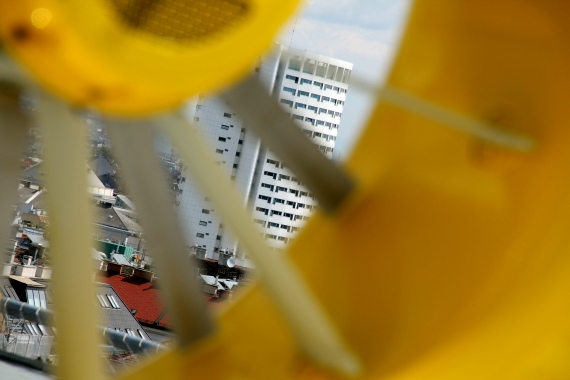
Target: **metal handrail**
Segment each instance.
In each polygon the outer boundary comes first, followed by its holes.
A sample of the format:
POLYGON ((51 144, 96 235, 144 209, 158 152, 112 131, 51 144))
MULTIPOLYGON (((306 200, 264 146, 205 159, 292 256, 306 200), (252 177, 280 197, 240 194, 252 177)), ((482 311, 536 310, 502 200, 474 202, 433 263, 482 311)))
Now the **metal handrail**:
MULTIPOLYGON (((10 316, 17 317, 40 324, 52 326, 55 319, 55 313, 45 308, 38 307, 12 299, 0 297, 0 311, 10 316)), ((100 327, 102 333, 112 346, 128 350, 133 353, 151 354, 167 348, 162 345, 149 340, 139 338, 105 327, 100 327)))

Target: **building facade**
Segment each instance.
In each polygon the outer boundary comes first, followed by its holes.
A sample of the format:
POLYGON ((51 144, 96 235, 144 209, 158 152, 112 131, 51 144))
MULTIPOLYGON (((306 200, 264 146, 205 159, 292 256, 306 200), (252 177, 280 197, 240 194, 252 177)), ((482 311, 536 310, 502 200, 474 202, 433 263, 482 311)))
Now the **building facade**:
MULTIPOLYGON (((270 246, 276 249, 284 249, 318 206, 313 196, 273 153, 263 147, 258 139, 222 99, 200 97, 193 108, 192 117, 212 145, 218 159, 216 163, 225 169, 241 193, 244 205, 252 208, 253 220, 258 224, 270 246)), ((255 70, 269 93, 275 96, 289 114, 327 157, 332 157, 347 93, 352 64, 332 58, 295 49, 286 49, 279 46, 276 53, 259 63, 255 70)), ((178 213, 187 234, 194 244, 206 248, 209 258, 216 259, 218 250, 228 248, 235 251, 239 259, 245 252, 239 252, 236 241, 219 219, 212 204, 191 179, 190 174, 185 174, 177 198, 178 213)))

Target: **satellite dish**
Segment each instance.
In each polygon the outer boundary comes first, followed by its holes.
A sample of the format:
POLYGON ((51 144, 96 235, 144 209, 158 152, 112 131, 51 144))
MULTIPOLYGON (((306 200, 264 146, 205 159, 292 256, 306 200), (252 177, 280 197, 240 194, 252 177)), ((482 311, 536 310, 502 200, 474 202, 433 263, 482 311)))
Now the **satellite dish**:
POLYGON ((227 264, 226 262, 227 267, 232 268, 235 266, 235 259, 234 257, 230 257, 227 261, 227 264))

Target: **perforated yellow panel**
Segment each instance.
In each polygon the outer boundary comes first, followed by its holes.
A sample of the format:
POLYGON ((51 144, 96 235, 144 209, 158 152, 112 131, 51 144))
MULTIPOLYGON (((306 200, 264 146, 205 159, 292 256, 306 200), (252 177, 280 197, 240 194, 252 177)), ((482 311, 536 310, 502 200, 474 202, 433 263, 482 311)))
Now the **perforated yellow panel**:
POLYGON ((227 86, 251 72, 255 63, 271 45, 275 35, 297 7, 298 0, 221 0, 203 1, 97 0, 72 1, 44 0, 23 0, 18 2, 0 1, 0 36, 3 46, 17 58, 46 87, 77 106, 93 106, 106 113, 118 115, 134 115, 147 114, 177 106, 186 99, 202 92, 211 92, 227 86))
POLYGON ((195 1, 173 0, 109 0, 123 22, 133 29, 150 33, 165 38, 172 38, 184 44, 191 42, 204 42, 204 39, 218 33, 231 33, 232 29, 244 21, 250 10, 251 5, 249 1, 241 0, 199 0, 195 1))

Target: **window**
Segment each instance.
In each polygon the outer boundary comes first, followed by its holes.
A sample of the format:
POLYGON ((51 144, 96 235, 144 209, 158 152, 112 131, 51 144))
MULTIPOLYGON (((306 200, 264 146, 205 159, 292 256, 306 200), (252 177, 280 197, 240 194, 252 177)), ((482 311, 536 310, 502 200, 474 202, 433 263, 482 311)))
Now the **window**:
POLYGON ((146 338, 143 332, 139 329, 137 329, 138 334, 142 340, 146 340, 146 338))
POLYGON ((114 296, 115 295, 112 295, 108 294, 107 297, 112 307, 112 308, 116 309, 120 309, 120 306, 118 302, 114 296))
POLYGON ((295 109, 299 108, 306 109, 307 107, 307 105, 302 103, 295 103, 295 109))
POLYGON ((224 113, 223 116, 229 118, 231 118, 231 114, 229 113, 224 113))
POLYGON ((202 209, 202 213, 207 214, 211 213, 210 212, 210 210, 206 209, 202 209))
POLYGON ((296 203, 292 201, 287 201, 287 205, 294 207, 296 206, 296 203))
POLYGON ((288 100, 284 99, 280 99, 280 102, 283 104, 285 104, 288 105, 291 109, 293 105, 293 101, 288 100))
POLYGON ((304 118, 303 116, 297 115, 293 115, 293 119, 298 120, 303 120, 304 118))
POLYGON ((279 174, 279 180, 290 180, 290 177, 286 175, 281 174, 280 176, 279 174))
MULTIPOLYGON (((281 227, 282 229, 286 229, 288 232, 290 228, 290 226, 282 224, 281 227)), ((289 215, 291 214, 285 214, 285 216, 289 215)))
POLYGON ((264 175, 266 175, 270 176, 274 179, 278 178, 277 177, 277 173, 272 172, 268 171, 264 171, 264 175))
POLYGON ((238 140, 238 145, 242 145, 243 144, 243 140, 239 139, 241 140, 238 140))
POLYGON ((326 78, 329 79, 333 80, 335 79, 335 75, 337 70, 337 66, 333 65, 329 65, 327 72, 326 78))
POLYGON ((202 233, 198 233, 197 232, 196 237, 203 238, 204 238, 205 235, 202 233))
POLYGON ((216 240, 221 240, 221 235, 217 235, 216 238, 216 240))
POLYGON ((295 194, 298 198, 299 196, 299 192, 298 190, 290 189, 289 188, 289 192, 295 194))
POLYGON ((276 188, 276 192, 283 191, 283 192, 287 192, 288 189, 284 187, 277 186, 276 188))
POLYGON ((109 305, 107 298, 102 295, 96 295, 100 303, 103 308, 110 308, 110 303, 109 305))
POLYGON ((312 81, 307 79, 302 78, 301 81, 301 85, 304 84, 312 84, 312 81))
POLYGON ((314 135, 316 137, 322 137, 322 134, 318 132, 315 132, 314 135))
POLYGON ((266 162, 272 164, 273 164, 277 167, 279 167, 279 163, 280 165, 279 161, 271 160, 272 159, 267 159, 266 162))
POLYGON ((222 137, 220 137, 219 136, 218 141, 226 142, 226 138, 222 137))
POLYGON ((229 126, 227 125, 221 125, 221 129, 225 130, 229 130, 229 126))
POLYGON ((298 56, 293 56, 289 61, 288 69, 296 71, 300 71, 301 68, 302 58, 298 56))
POLYGON ((241 154, 241 152, 236 152, 235 156, 238 156, 238 158, 241 154))
POLYGON ((319 108, 319 114, 325 113, 326 115, 327 111, 327 110, 323 108, 319 108))
POLYGON ((303 67, 303 73, 313 74, 313 73, 315 69, 316 61, 312 59, 307 59, 304 64, 303 67))
POLYGON ((282 212, 273 210, 271 212, 271 216, 275 215, 280 216, 282 216, 282 212))
POLYGON ((324 121, 319 120, 318 119, 316 123, 318 127, 318 125, 324 125, 324 121))
POLYGON ((277 239, 277 236, 273 235, 267 234, 265 235, 267 239, 273 239, 273 240, 277 239))
MULTIPOLYGON (((300 228, 298 227, 292 227, 292 231, 290 231, 294 233, 300 230, 300 228)), ((295 215, 295 219, 297 219, 297 215, 295 215)))
POLYGON ((275 227, 279 228, 279 224, 278 223, 270 222, 268 224, 268 228, 275 227))
POLYGON ((328 115, 332 116, 333 118, 334 116, 334 111, 330 110, 328 111, 328 115))
POLYGON ((261 195, 259 195, 258 198, 262 200, 264 200, 268 203, 271 203, 271 199, 273 198, 267 196, 261 195))
POLYGON ((258 207, 256 207, 256 211, 262 212, 266 215, 268 215, 268 211, 270 210, 264 208, 258 207))
POLYGON ((323 96, 322 98, 322 102, 326 102, 324 101, 329 102, 330 100, 330 98, 328 97, 323 96))
POLYGON ((314 80, 313 85, 314 85, 318 87, 318 88, 322 90, 323 88, 323 83, 315 81, 314 80))
POLYGON ((312 137, 313 133, 312 131, 305 129, 302 130, 310 137, 312 137))
POLYGON ((288 238, 284 237, 278 237, 278 240, 281 241, 283 241, 286 245, 288 242, 288 238))
POLYGON ((321 99, 320 95, 315 94, 311 94, 310 97, 316 99, 318 101, 320 101, 320 97, 321 99))
POLYGON ((285 201, 283 199, 275 198, 274 199, 274 204, 276 203, 285 204, 285 201))
POLYGON ((305 120, 306 121, 310 123, 314 126, 315 122, 315 119, 306 117, 305 120))
MULTIPOLYGON (((344 72, 344 74, 341 81, 346 84, 349 82, 350 78, 351 70, 345 69, 344 72)), ((345 92, 347 91, 343 89, 344 93, 345 92)))
POLYGON ((308 106, 309 107, 307 108, 315 113, 317 113, 318 109, 318 107, 312 106, 308 106))
POLYGON ((219 149, 216 149, 216 153, 223 154, 223 150, 219 149))
POLYGON ((340 67, 338 67, 336 74, 335 80, 339 82, 342 82, 342 80, 344 73, 344 69, 340 67))
POLYGON ((305 204, 299 203, 297 203, 297 209, 300 208, 305 208, 305 204))
POLYGON ((325 90, 330 89, 332 90, 333 86, 331 85, 325 84, 325 90))
POLYGON ((285 87, 282 89, 286 92, 287 92, 291 93, 294 96, 296 94, 296 90, 291 88, 285 87))
POLYGON ((326 122, 325 125, 325 126, 330 128, 331 127, 331 123, 330 122, 326 122))
POLYGON ((310 93, 308 92, 299 90, 298 93, 299 98, 300 96, 304 96, 309 97, 310 93))
POLYGON ((208 223, 205 221, 199 221, 199 225, 202 226, 207 226, 208 223))
POLYGON ((329 66, 325 63, 319 62, 317 62, 316 72, 315 74, 316 76, 324 78, 326 74, 327 66, 329 66))
POLYGON ((293 83, 298 83, 299 81, 299 77, 294 76, 290 75, 286 75, 286 79, 292 80, 295 82, 293 83))
POLYGON ((274 189, 274 185, 271 185, 266 183, 262 183, 261 186, 262 187, 270 189, 272 192, 274 189))
POLYGON ((233 164, 233 168, 238 168, 238 164, 233 164))

